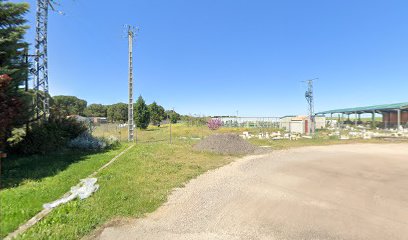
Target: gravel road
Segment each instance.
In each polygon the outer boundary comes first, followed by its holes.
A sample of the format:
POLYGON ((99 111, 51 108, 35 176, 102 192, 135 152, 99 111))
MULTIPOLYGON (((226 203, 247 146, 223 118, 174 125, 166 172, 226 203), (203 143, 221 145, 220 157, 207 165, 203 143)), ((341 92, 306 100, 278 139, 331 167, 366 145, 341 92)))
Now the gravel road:
POLYGON ((318 147, 308 147, 282 151, 276 151, 267 155, 246 157, 226 166, 207 173, 191 181, 183 188, 175 190, 166 204, 144 218, 126 221, 126 224, 113 224, 97 232, 96 239, 142 239, 146 240, 167 239, 173 240, 194 239, 288 239, 292 240, 303 239, 356 239, 379 240, 390 239, 397 240, 408 239, 408 144, 355 144, 318 147))

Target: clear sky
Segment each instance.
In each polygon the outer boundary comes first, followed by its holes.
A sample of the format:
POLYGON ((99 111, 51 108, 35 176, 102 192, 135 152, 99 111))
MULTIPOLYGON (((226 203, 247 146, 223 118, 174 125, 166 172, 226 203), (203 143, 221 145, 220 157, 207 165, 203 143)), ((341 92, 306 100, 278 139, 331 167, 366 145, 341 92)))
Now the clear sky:
MULTIPOLYGON (((315 111, 358 106, 408 101, 408 1, 377 0, 307 0, 140 0, 102 1, 92 0, 61 1, 60 9, 66 16, 50 13, 49 22, 49 85, 51 95, 74 95, 93 103, 108 104, 127 101, 127 41, 124 37, 124 24, 133 24, 140 28, 134 49, 134 63, 135 95, 141 94, 149 104, 155 100, 167 109, 173 107, 182 114, 235 115, 238 109, 240 116, 275 116, 306 113, 306 102, 304 98, 306 87, 302 80, 319 77, 315 84, 315 111)), ((26 39, 32 43, 34 38, 35 0, 30 0, 31 11, 28 15, 31 27, 26 39)))

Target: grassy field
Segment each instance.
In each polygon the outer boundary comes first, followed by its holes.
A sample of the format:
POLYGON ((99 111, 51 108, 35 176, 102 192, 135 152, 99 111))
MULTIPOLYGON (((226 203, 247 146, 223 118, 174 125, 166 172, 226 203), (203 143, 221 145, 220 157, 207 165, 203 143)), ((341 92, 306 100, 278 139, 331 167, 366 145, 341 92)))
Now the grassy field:
MULTIPOLYGON (((275 129, 222 128, 216 131, 212 131, 205 127, 189 126, 177 124, 172 126, 173 145, 168 144, 169 138, 169 126, 157 127, 152 127, 144 131, 138 131, 139 143, 106 169, 97 175, 100 188, 93 196, 85 200, 76 200, 59 207, 19 238, 24 239, 78 239, 89 233, 98 226, 113 218, 122 217, 139 217, 153 211, 163 203, 173 188, 181 186, 187 181, 208 170, 213 169, 231 162, 236 156, 219 155, 192 151, 192 147, 198 139, 216 133, 232 132, 237 133, 248 130, 255 134, 262 131, 275 131, 275 129)), ((1 210, 0 215, 0 238, 15 229, 42 209, 42 204, 52 201, 60 197, 81 179, 93 172, 129 145, 124 141, 121 146, 102 153, 86 154, 75 152, 62 152, 44 156, 8 159, 2 163, 2 189, 0 193, 1 210)), ((355 140, 343 141, 329 138, 321 136, 315 139, 301 139, 296 141, 282 140, 267 140, 251 139, 250 141, 257 145, 271 146, 272 149, 283 149, 303 146, 361 142, 383 142, 378 140, 355 140)), ((109 129, 95 129, 94 135, 107 137, 118 133, 114 126, 109 129)), ((126 140, 127 132, 121 128, 122 140, 126 140)))
POLYGON ((77 239, 87 234, 98 226, 115 217, 138 217, 153 211, 163 203, 173 188, 182 186, 188 180, 206 171, 223 165, 230 162, 233 158, 229 156, 222 156, 206 153, 191 152, 191 146, 188 142, 184 144, 150 143, 152 144, 140 144, 131 149, 128 153, 124 155, 108 168, 97 175, 100 188, 93 196, 85 200, 75 200, 56 209, 48 216, 24 234, 20 239, 77 239))
POLYGON ((115 156, 127 146, 124 143, 122 146, 103 153, 91 154, 85 154, 77 152, 65 152, 57 153, 46 156, 39 156, 15 158, 10 158, 2 161, 1 184, 2 188, 0 192, 0 237, 4 237, 8 233, 16 229, 19 225, 23 223, 40 211, 44 203, 50 202, 62 196, 65 192, 69 191, 70 187, 77 184, 81 178, 84 178, 115 156))

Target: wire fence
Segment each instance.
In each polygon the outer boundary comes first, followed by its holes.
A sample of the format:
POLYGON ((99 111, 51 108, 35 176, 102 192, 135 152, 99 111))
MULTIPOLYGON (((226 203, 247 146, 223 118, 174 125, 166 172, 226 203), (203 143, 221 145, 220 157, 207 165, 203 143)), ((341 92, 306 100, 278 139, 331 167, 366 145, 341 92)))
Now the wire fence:
MULTIPOLYGON (((134 141, 139 143, 162 142, 187 141, 195 141, 216 133, 233 133, 241 135, 248 132, 254 135, 267 135, 272 133, 307 134, 311 131, 311 125, 308 118, 304 116, 285 116, 283 117, 222 117, 218 118, 222 123, 219 129, 215 130, 211 130, 207 125, 207 121, 212 118, 202 117, 194 117, 188 118, 176 124, 171 124, 168 122, 164 122, 159 126, 154 126, 150 125, 147 129, 141 129, 135 128, 134 135, 134 141)), ((398 125, 398 121, 389 121, 382 122, 380 118, 373 122, 365 119, 342 119, 319 117, 316 116, 314 126, 316 130, 332 129, 348 129, 352 128, 369 129, 396 129, 398 125)), ((127 124, 105 123, 92 126, 92 135, 99 137, 114 137, 121 141, 128 141, 128 128, 127 124)), ((400 127, 408 130, 408 121, 400 121, 400 127)))

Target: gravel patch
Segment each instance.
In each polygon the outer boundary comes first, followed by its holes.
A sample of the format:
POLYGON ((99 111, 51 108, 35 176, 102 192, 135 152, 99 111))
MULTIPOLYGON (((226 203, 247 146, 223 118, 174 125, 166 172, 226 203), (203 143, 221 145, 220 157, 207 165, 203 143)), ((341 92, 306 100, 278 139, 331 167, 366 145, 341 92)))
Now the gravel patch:
POLYGON ((235 134, 216 134, 207 137, 199 142, 194 146, 194 150, 199 151, 205 151, 218 153, 223 154, 247 154, 254 153, 257 148, 237 135, 235 134))

